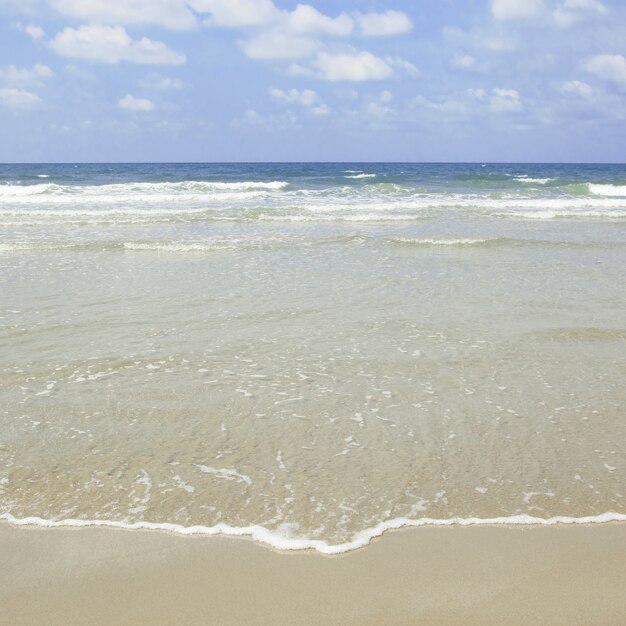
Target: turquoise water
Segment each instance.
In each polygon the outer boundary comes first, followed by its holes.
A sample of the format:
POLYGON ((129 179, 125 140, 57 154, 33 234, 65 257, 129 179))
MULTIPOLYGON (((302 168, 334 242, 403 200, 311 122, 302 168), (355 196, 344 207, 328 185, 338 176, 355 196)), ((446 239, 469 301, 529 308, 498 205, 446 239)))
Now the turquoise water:
POLYGON ((0 166, 0 517, 46 524, 113 524, 250 535, 276 546, 338 551, 358 547, 386 528, 410 524, 622 519, 624 515, 626 327, 626 166, 530 164, 41 164, 0 166))

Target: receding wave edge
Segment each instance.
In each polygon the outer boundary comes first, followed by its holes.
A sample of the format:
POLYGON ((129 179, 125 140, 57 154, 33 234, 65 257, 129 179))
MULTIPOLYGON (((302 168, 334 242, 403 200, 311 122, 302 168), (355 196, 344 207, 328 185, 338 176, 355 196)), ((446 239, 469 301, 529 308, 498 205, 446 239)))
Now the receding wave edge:
POLYGON ((132 523, 123 521, 66 519, 60 520, 49 520, 38 517, 17 518, 9 513, 0 514, 0 519, 19 526, 64 527, 102 527, 135 530, 161 530, 183 535, 230 536, 248 536, 255 541, 272 547, 279 550, 314 550, 322 554, 332 555, 344 553, 364 547, 373 539, 390 530, 406 527, 431 526, 513 525, 591 524, 626 521, 626 514, 611 511, 597 515, 580 517, 554 516, 550 518, 533 517, 526 514, 491 518, 457 517, 442 519, 425 518, 413 519, 401 517, 388 520, 354 534, 351 541, 339 544, 330 544, 326 541, 302 537, 291 537, 258 525, 235 527, 221 523, 211 527, 199 525, 183 526, 178 524, 141 521, 132 523))

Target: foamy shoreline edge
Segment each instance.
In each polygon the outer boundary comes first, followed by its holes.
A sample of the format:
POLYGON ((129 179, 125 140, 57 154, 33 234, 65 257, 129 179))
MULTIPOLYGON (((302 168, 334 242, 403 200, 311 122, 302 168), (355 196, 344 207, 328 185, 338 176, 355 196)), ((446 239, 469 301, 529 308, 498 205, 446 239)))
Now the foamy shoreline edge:
POLYGON ((601 524, 611 522, 626 522, 626 514, 610 511, 598 515, 579 517, 557 516, 549 518, 532 517, 526 514, 492 518, 463 518, 457 517, 444 519, 422 518, 413 520, 408 518, 395 518, 355 533, 352 541, 341 544, 329 544, 323 540, 289 537, 269 530, 262 526, 235 527, 223 524, 210 527, 197 525, 188 527, 173 523, 137 522, 132 523, 112 520, 80 520, 76 519, 48 520, 36 516, 17 518, 9 513, 0 514, 0 519, 14 526, 33 526, 57 528, 99 527, 132 530, 144 530, 163 531, 183 535, 193 535, 243 537, 249 537, 255 542, 283 551, 295 551, 314 550, 320 554, 331 555, 341 554, 359 549, 368 545, 372 539, 379 537, 389 530, 413 527, 430 526, 474 526, 478 525, 545 526, 580 524, 601 524))

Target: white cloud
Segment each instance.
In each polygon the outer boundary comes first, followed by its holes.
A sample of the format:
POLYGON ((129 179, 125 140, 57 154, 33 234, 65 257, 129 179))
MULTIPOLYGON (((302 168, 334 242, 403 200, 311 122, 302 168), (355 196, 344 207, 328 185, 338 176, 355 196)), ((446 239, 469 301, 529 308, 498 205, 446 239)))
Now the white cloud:
POLYGON ((342 98, 348 100, 355 100, 359 99, 360 95, 356 89, 344 87, 337 91, 337 94, 342 98))
POLYGON ((386 57, 385 60, 387 64, 403 71, 410 76, 416 77, 420 76, 420 72, 417 67, 413 64, 399 57, 386 57))
POLYGON ((40 102, 40 98, 35 94, 28 91, 15 88, 0 88, 0 102, 12 108, 30 108, 40 102))
POLYGON ((564 8, 569 9, 575 9, 592 10, 601 13, 607 13, 607 8, 598 0, 564 0, 563 4, 564 8))
POLYGON ((118 101, 118 106, 119 108, 132 111, 147 112, 154 110, 155 106, 151 100, 144 98, 136 97, 130 94, 128 94, 118 101))
POLYGON ((484 101, 487 97, 487 93, 484 89, 480 88, 470 88, 467 92, 469 96, 479 101, 484 101))
POLYGON ((24 27, 24 31, 34 40, 38 40, 44 37, 45 33, 44 29, 35 25, 29 24, 24 27))
POLYGON ((491 0, 491 10, 495 19, 504 21, 507 20, 524 19, 536 16, 541 10, 543 6, 542 0, 491 0))
POLYGON ((318 116, 325 116, 330 114, 331 110, 325 103, 320 102, 319 96, 315 91, 307 89, 303 90, 293 89, 287 91, 277 88, 273 88, 269 90, 270 95, 276 99, 292 104, 297 104, 303 106, 312 114, 318 116))
POLYGON ((495 52, 510 52, 516 50, 518 46, 518 40, 513 36, 502 36, 494 35, 483 38, 479 45, 488 50, 495 52))
POLYGON ((171 90, 178 90, 183 88, 184 84, 180 79, 172 78, 156 74, 152 74, 139 81, 139 84, 142 88, 147 89, 164 91, 171 90))
MULTIPOLYGON (((393 129, 400 119, 396 108, 390 103, 381 102, 380 94, 364 95, 362 99, 343 111, 342 122, 347 124, 354 125, 359 128, 366 128, 378 131, 387 131, 393 129)), ((402 121, 408 121, 404 116, 402 121)))
POLYGON ((247 56, 254 59, 290 59, 301 58, 313 55, 322 45, 320 38, 332 36, 343 37, 350 35, 353 29, 353 20, 344 13, 335 18, 327 17, 310 5, 300 4, 291 12, 276 10, 271 21, 267 28, 263 29, 249 40, 242 43, 242 47, 247 56))
POLYGON ((48 66, 40 64, 36 64, 31 68, 19 68, 13 65, 10 65, 0 69, 0 78, 10 83, 38 83, 45 79, 49 78, 54 74, 48 66))
POLYGON ((388 90, 384 90, 379 94, 378 99, 378 101, 382 103, 388 103, 392 101, 393 99, 393 95, 388 90))
POLYGON ((600 54, 589 59, 583 64, 586 70, 601 78, 615 83, 621 86, 626 86, 626 58, 619 54, 612 55, 610 54, 600 54))
POLYGON ((330 81, 345 81, 360 82, 385 79, 390 77, 393 73, 391 66, 384 60, 366 51, 333 54, 324 52, 319 53, 314 62, 314 66, 321 71, 323 78, 330 81))
POLYGON ((381 13, 357 14, 352 17, 343 12, 336 17, 331 17, 322 13, 310 4, 298 3, 292 11, 279 9, 273 0, 47 0, 63 16, 93 24, 119 26, 139 24, 154 24, 171 29, 190 29, 202 22, 215 27, 238 28, 276 28, 295 35, 313 34, 345 37, 353 32, 356 19, 364 35, 392 35, 408 32, 412 27, 410 19, 401 11, 390 10, 381 13))
POLYGON ((412 29, 412 22, 406 14, 400 11, 393 10, 389 10, 383 13, 358 14, 357 18, 360 28, 364 35, 369 36, 385 36, 401 34, 408 32, 412 29))
POLYGON ((452 58, 450 62, 451 66, 456 68, 463 69, 469 69, 475 66, 477 60, 472 56, 468 54, 457 54, 452 58))
MULTIPOLYGON (((271 0, 190 0, 190 5, 197 11, 210 13, 209 24, 240 28, 257 28, 250 38, 240 43, 245 54, 250 58, 260 60, 300 59, 311 57, 324 47, 323 39, 330 37, 348 37, 353 33, 356 20, 364 34, 397 34, 408 30, 413 26, 405 14, 397 11, 350 16, 344 12, 334 17, 323 14, 310 4, 299 4, 291 11, 278 9, 271 0)), ((358 66, 369 65, 362 71, 355 67, 355 58, 359 54, 320 52, 313 65, 329 80, 368 80, 372 78, 357 78, 361 75, 389 74, 391 65, 415 75, 417 71, 413 65, 400 59, 380 59, 369 53, 361 53, 356 62, 358 66), (342 66, 335 69, 329 66, 329 54, 342 66), (337 78, 340 76, 351 76, 346 78, 337 78), (345 67, 351 61, 349 69, 345 67)), ((287 71, 292 75, 314 75, 312 68, 293 63, 287 71)))
POLYGON ((210 24, 223 27, 248 27, 268 25, 276 22, 280 18, 280 13, 271 0, 190 0, 189 5, 198 12, 206 12, 211 13, 210 24))
POLYGON ((45 35, 44 29, 36 25, 30 24, 25 25, 19 22, 14 24, 13 23, 13 27, 19 31, 27 34, 34 41, 42 39, 45 35))
POLYGON ((330 114, 332 110, 329 106, 323 103, 319 105, 311 108, 309 110, 313 115, 320 116, 326 116, 330 114))
POLYGON ((313 71, 309 68, 303 66, 298 63, 292 62, 288 67, 286 71, 288 75, 300 77, 306 76, 304 77, 311 77, 315 75, 313 71))
POLYGON ((368 115, 373 118, 381 119, 386 118, 394 114, 394 109, 380 102, 375 101, 367 104, 366 110, 368 115))
POLYGON ((248 109, 242 117, 231 121, 231 127, 238 129, 248 127, 254 127, 268 131, 291 129, 298 126, 298 117, 291 111, 285 111, 278 115, 272 115, 266 116, 262 115, 253 109, 248 109))
POLYGON ((561 28, 565 28, 590 17, 590 13, 601 15, 607 13, 608 9, 600 0, 561 0, 555 3, 551 2, 547 5, 545 0, 491 0, 491 10, 495 19, 502 21, 534 18, 541 15, 547 24, 551 15, 553 25, 561 28), (550 15, 546 10, 551 3, 553 7, 550 15))
POLYGON ((555 22, 558 27, 566 28, 573 24, 589 17, 589 12, 594 12, 598 15, 605 14, 608 10, 602 3, 597 0, 566 0, 557 6, 552 15, 555 22))
POLYGON ((497 52, 509 52, 516 49, 518 46, 517 38, 510 33, 505 36, 499 33, 479 28, 473 29, 469 31, 464 31, 456 27, 445 27, 443 30, 444 37, 453 45, 466 49, 485 49, 497 52))
POLYGON ((495 112, 510 112, 522 110, 522 103, 520 97, 519 92, 513 89, 501 88, 493 88, 489 104, 489 109, 495 112))
POLYGON ((466 104, 453 98, 441 97, 434 99, 429 99, 418 94, 411 103, 414 108, 418 109, 418 116, 417 121, 421 124, 443 123, 454 124, 469 120, 469 112, 466 104))
POLYGON ((273 88, 269 90, 270 95, 275 98, 290 103, 297 103, 304 106, 309 107, 315 104, 318 100, 318 96, 315 91, 307 89, 301 91, 295 88, 288 91, 276 88, 273 88))
POLYGON ((563 83, 560 90, 564 93, 570 93, 586 98, 590 98, 593 94, 593 90, 591 86, 584 82, 577 80, 574 80, 563 83))
POLYGON ((168 48, 165 44, 144 37, 134 42, 121 26, 84 25, 76 29, 68 27, 58 34, 50 44, 51 49, 59 55, 93 61, 113 64, 123 61, 146 64, 180 65, 186 62, 185 56, 168 48))
POLYGON ((402 59, 381 59, 368 52, 350 53, 335 53, 332 49, 322 52, 325 38, 351 36, 357 25, 363 35, 394 35, 408 32, 413 26, 406 13, 394 10, 368 14, 342 12, 334 16, 323 13, 311 4, 297 3, 292 10, 280 9, 273 0, 46 0, 62 15, 87 23, 78 27, 68 27, 54 37, 50 44, 51 49, 60 55, 105 63, 127 61, 144 64, 161 64, 178 65, 186 62, 185 56, 170 49, 164 43, 144 38, 134 41, 124 29, 124 25, 153 24, 173 29, 190 29, 203 23, 220 28, 235 28, 247 30, 249 36, 239 44, 248 58, 260 60, 281 60, 311 58, 319 54, 310 66, 292 64, 289 70, 291 74, 310 75, 319 72, 329 80, 363 81, 380 79, 391 75, 395 67, 412 75, 419 74, 414 65, 402 59))
POLYGON ((570 26, 576 22, 580 18, 576 14, 565 10, 561 7, 558 7, 553 11, 552 16, 557 27, 566 28, 570 26))
POLYGON ((143 24, 157 24, 164 27, 178 30, 191 28, 198 22, 186 2, 178 0, 52 0, 53 7, 60 13, 68 17, 91 23, 114 25, 143 24))
POLYGON ((437 111, 451 113, 465 110, 463 104, 455 100, 444 98, 437 100, 432 100, 418 94, 413 100, 413 105, 430 109, 437 111))
POLYGON ((351 18, 344 13, 335 18, 328 17, 322 14, 310 5, 298 4, 296 8, 293 12, 287 14, 286 19, 285 28, 290 32, 297 34, 321 34, 333 36, 347 36, 353 31, 353 22, 351 18))
POLYGON ((254 109, 250 109, 245 112, 242 122, 249 123, 259 123, 262 119, 258 112, 254 109))
POLYGON ((317 40, 307 37, 296 36, 289 33, 273 31, 268 31, 261 34, 248 41, 243 44, 243 50, 249 58, 262 60, 304 58, 311 55, 320 45, 317 40))
MULTIPOLYGON (((465 92, 470 98, 480 103, 484 106, 488 106, 489 110, 493 112, 514 112, 523 110, 523 104, 518 90, 507 88, 494 88, 489 91, 483 88, 470 88, 465 92)), ((468 110, 466 106, 463 102, 451 100, 442 101, 440 108, 449 113, 467 114, 468 110)))

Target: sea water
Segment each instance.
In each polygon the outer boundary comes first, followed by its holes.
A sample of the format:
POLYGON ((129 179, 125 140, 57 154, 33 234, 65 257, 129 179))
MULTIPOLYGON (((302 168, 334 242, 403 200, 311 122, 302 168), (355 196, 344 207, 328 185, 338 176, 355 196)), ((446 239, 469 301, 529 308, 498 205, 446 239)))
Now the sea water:
POLYGON ((87 524, 171 529, 179 532, 247 534, 277 547, 338 552, 361 546, 386 529, 406 525, 466 523, 546 523, 626 519, 626 166, 616 165, 391 164, 291 164, 131 164, 0 165, 0 517, 16 523, 87 524))

